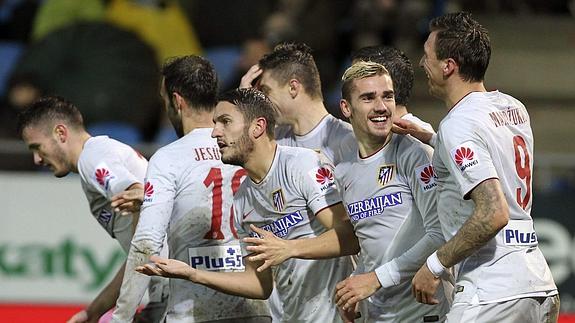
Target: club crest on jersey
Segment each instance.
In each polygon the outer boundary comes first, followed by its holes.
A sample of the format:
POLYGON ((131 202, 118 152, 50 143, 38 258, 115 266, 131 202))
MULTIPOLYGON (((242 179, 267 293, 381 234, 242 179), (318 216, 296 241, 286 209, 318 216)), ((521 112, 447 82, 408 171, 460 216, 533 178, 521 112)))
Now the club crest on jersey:
POLYGON ((394 165, 384 165, 379 168, 379 169, 377 181, 382 187, 386 185, 387 183, 393 179, 394 171, 394 165))
POLYGON ((274 209, 279 212, 283 211, 283 210, 285 206, 285 202, 283 192, 281 188, 272 193, 272 198, 274 209))
POLYGON ((105 209, 102 209, 99 214, 97 220, 101 225, 106 226, 108 225, 112 217, 112 213, 109 211, 105 209))
POLYGON ((95 176, 97 183, 105 189, 103 190, 108 190, 110 181, 115 178, 115 176, 111 174, 109 170, 107 168, 103 167, 101 168, 97 168, 95 172, 95 176))
POLYGON ((153 200, 154 188, 151 182, 146 181, 144 187, 144 202, 152 202, 153 200))
POLYGON ((360 201, 349 203, 347 206, 347 210, 350 217, 351 221, 356 222, 363 219, 382 214, 386 207, 391 207, 402 204, 402 199, 401 192, 397 192, 379 196, 378 196, 360 201))
MULTIPOLYGON (((261 229, 271 232, 276 236, 280 238, 283 238, 287 236, 289 232, 289 229, 295 226, 304 220, 304 216, 302 215, 300 211, 297 211, 286 215, 272 222, 272 223, 260 226, 261 229)), ((252 231, 249 235, 252 237, 257 237, 262 238, 258 234, 252 231)))
POLYGON ((478 156, 476 153, 477 150, 472 142, 468 141, 458 146, 451 150, 451 156, 453 160, 462 173, 463 172, 470 168, 472 168, 479 165, 479 161, 478 156))
POLYGON ((415 169, 416 175, 423 190, 426 192, 433 189, 437 186, 436 181, 437 176, 436 175, 433 166, 430 164, 426 164, 421 166, 420 166, 415 169))
POLYGON ((317 167, 312 170, 308 173, 312 178, 315 182, 321 193, 325 194, 331 191, 336 188, 335 179, 332 171, 328 165, 317 167))

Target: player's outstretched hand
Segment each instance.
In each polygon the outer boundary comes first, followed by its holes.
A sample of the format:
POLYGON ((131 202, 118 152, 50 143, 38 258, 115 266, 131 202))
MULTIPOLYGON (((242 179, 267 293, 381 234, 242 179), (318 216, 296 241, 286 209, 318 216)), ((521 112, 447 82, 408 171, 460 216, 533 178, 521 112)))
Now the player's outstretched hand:
POLYGON ((253 237, 244 238, 243 241, 250 244, 245 249, 256 254, 248 257, 247 256, 248 261, 252 261, 254 262, 261 261, 265 262, 261 266, 257 268, 257 272, 262 272, 271 266, 280 264, 291 257, 289 245, 289 241, 276 237, 273 233, 257 227, 252 224, 249 229, 256 233, 262 238, 251 238, 253 237))
POLYGON ((412 294, 418 302, 426 304, 434 305, 440 303, 435 297, 438 286, 440 283, 440 279, 435 277, 428 268, 426 263, 418 271, 412 281, 412 294))
POLYGON ((422 142, 426 144, 430 144, 433 133, 424 129, 415 123, 408 120, 399 119, 393 122, 392 131, 393 132, 404 135, 408 134, 416 138, 422 142))
MULTIPOLYGON (((75 314, 70 318, 65 322, 67 323, 85 323, 90 322, 87 311, 85 310, 81 310, 81 311, 75 314)), ((93 321, 96 322, 97 322, 97 320, 93 321)))
POLYGON ((140 183, 135 183, 125 190, 112 197, 111 205, 116 212, 120 212, 121 215, 128 215, 139 212, 144 196, 144 186, 140 183))
POLYGON ((190 266, 186 263, 178 260, 172 259, 168 259, 153 255, 150 258, 151 264, 146 264, 143 266, 138 266, 135 270, 143 274, 150 276, 161 276, 171 278, 185 279, 186 280, 194 281, 195 269, 190 266))
POLYGON ((338 307, 347 312, 350 309, 355 309, 356 304, 360 301, 374 294, 381 286, 375 272, 370 272, 365 274, 355 275, 347 278, 336 285, 335 301, 338 307))
POLYGON ((256 64, 252 66, 251 66, 249 70, 242 76, 239 87, 241 89, 254 87, 257 85, 252 83, 256 80, 263 72, 263 70, 258 66, 260 65, 256 64))

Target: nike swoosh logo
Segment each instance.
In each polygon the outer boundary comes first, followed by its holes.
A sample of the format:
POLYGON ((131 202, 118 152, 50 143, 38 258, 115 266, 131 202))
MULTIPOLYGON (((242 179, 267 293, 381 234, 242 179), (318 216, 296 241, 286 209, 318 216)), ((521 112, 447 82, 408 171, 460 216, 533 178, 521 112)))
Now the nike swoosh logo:
POLYGON ((250 211, 244 214, 243 213, 242 219, 244 219, 251 214, 254 210, 255 209, 251 209, 250 211))
POLYGON ((349 187, 351 184, 345 184, 344 187, 344 191, 347 191, 349 187))

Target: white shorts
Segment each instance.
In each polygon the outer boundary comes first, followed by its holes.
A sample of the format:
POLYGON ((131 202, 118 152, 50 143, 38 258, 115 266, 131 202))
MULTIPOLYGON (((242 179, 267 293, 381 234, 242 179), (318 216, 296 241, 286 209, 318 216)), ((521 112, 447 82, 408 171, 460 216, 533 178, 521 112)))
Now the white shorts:
POLYGON ((558 319, 560 300, 558 295, 546 297, 531 297, 516 299, 508 301, 496 303, 480 305, 473 305, 466 303, 457 303, 453 305, 450 311, 447 315, 446 323, 478 323, 501 322, 543 323, 556 323, 558 319))

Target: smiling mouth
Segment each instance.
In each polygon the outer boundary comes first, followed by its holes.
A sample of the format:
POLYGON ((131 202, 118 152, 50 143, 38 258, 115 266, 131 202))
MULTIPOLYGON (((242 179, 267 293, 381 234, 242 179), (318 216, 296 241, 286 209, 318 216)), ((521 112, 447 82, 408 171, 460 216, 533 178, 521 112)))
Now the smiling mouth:
POLYGON ((386 122, 388 120, 388 116, 378 116, 374 117, 370 117, 369 119, 371 122, 378 123, 386 122))

